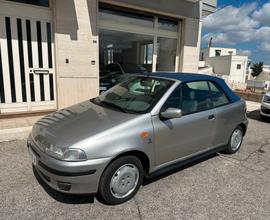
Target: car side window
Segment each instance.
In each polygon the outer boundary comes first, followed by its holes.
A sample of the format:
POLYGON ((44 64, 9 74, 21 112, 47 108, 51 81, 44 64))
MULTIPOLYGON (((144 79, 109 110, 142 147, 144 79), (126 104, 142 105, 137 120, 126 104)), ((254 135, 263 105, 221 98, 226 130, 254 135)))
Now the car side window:
POLYGON ((164 111, 169 108, 181 108, 181 90, 179 85, 171 94, 166 101, 163 106, 161 111, 164 111))
POLYGON ((226 95, 219 86, 213 83, 214 82, 209 82, 209 84, 211 92, 212 100, 214 107, 217 107, 225 105, 230 103, 229 100, 226 95))
POLYGON ((197 81, 193 82, 183 83, 182 88, 181 86, 182 100, 181 106, 183 116, 184 115, 188 114, 207 110, 213 108, 213 105, 211 99, 211 95, 209 86, 207 81, 197 81))

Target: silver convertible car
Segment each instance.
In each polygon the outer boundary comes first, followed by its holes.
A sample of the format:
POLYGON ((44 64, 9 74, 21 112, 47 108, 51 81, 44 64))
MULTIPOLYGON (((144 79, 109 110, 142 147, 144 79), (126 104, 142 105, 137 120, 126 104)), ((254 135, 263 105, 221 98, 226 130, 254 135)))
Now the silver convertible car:
POLYGON ((170 73, 152 73, 147 75, 136 75, 101 94, 100 96, 50 114, 40 120, 34 125, 27 143, 34 169, 47 184, 58 191, 75 194, 87 194, 98 193, 99 197, 107 204, 120 204, 132 198, 141 186, 144 177, 151 177, 176 166, 182 165, 194 159, 214 152, 225 151, 229 153, 234 153, 239 150, 248 125, 245 102, 233 93, 222 79, 198 74, 170 73))

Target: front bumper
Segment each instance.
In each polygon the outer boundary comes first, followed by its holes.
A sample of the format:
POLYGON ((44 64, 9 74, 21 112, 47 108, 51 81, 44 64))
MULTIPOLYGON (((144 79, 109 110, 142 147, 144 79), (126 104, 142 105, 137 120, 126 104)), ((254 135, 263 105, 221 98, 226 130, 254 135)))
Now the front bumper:
POLYGON ((44 153, 42 150, 35 145, 34 141, 29 138, 27 144, 29 151, 30 155, 33 154, 35 158, 33 165, 38 174, 44 182, 54 189, 58 191, 73 194, 89 194, 96 193, 98 189, 99 180, 103 171, 111 159, 112 158, 103 158, 78 162, 71 162, 61 161, 53 158, 44 153))
POLYGON ((270 103, 263 102, 261 106, 260 114, 264 116, 270 117, 270 103))

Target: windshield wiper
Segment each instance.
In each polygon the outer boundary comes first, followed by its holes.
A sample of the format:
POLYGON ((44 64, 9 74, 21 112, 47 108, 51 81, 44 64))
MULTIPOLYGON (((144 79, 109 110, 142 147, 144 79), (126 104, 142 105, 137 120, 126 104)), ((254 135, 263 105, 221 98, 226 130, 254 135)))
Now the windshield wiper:
POLYGON ((122 112, 127 113, 127 110, 115 104, 114 103, 101 101, 100 104, 103 106, 105 106, 113 108, 121 111, 122 112))

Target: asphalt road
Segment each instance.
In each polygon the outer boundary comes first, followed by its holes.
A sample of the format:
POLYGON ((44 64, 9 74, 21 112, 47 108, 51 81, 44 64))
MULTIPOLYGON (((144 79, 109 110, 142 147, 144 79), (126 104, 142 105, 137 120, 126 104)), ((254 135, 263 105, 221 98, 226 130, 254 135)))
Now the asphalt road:
POLYGON ((270 123, 261 122, 258 118, 258 112, 251 112, 249 128, 241 149, 236 155, 228 155, 218 154, 201 161, 162 176, 158 179, 145 182, 134 199, 124 204, 116 206, 107 206, 102 204, 96 199, 90 196, 73 196, 61 194, 51 190, 34 176, 30 161, 24 141, 1 142, 0 147, 0 219, 100 219, 207 219, 270 219, 270 123))

